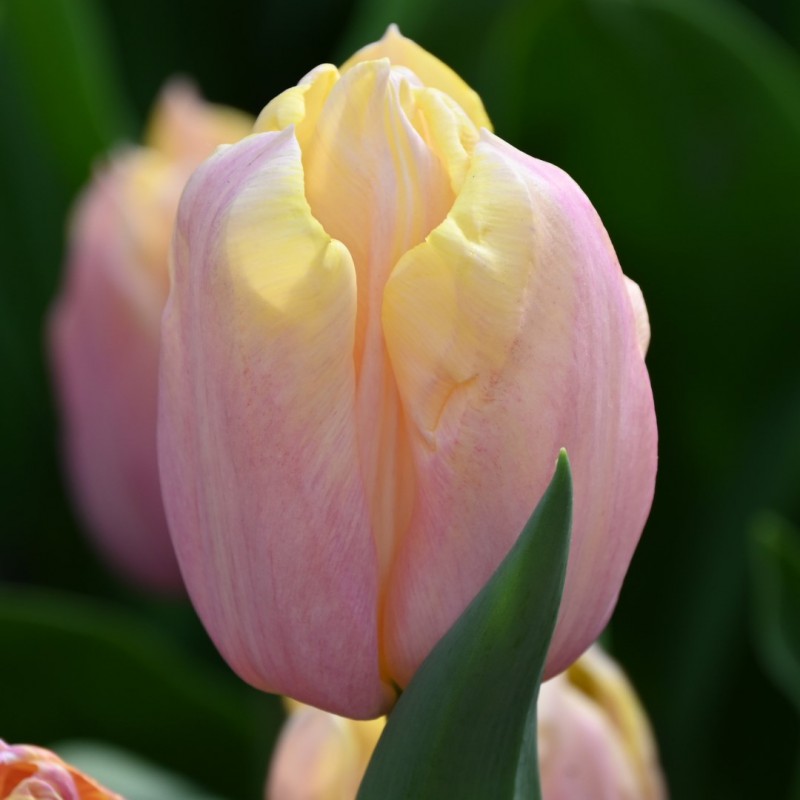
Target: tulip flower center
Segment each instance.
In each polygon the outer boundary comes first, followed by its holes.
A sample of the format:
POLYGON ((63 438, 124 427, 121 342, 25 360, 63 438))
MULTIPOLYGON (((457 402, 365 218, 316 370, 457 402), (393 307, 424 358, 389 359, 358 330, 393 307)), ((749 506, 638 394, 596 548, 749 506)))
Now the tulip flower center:
POLYGON ((398 538, 411 520, 414 493, 414 471, 408 417, 385 340, 382 316, 385 285, 400 257, 419 244, 447 217, 463 178, 470 153, 478 137, 477 128, 459 105, 441 91, 424 86, 415 73, 384 58, 352 64, 341 75, 329 65, 313 71, 300 85, 275 99, 262 114, 256 129, 282 128, 293 122, 302 151, 306 197, 313 214, 329 235, 346 245, 355 265, 357 289, 354 358, 356 377, 356 406, 361 472, 370 507, 375 541, 383 578, 389 567, 398 538), (300 98, 303 111, 296 111, 300 98))
MULTIPOLYGON (((397 336, 387 332, 398 323, 398 297, 392 301, 386 286, 419 247, 446 222, 463 187, 480 136, 478 128, 490 126, 478 98, 442 65, 405 57, 403 41, 389 32, 392 60, 361 53, 338 70, 327 64, 315 69, 295 87, 278 96, 260 113, 255 132, 283 130, 292 125, 301 151, 305 194, 311 213, 327 234, 346 247, 353 261, 356 289, 353 346, 355 428, 359 466, 379 567, 379 584, 385 593, 399 544, 410 525, 417 495, 415 462, 424 448, 435 448, 435 430, 441 407, 462 378, 431 378, 436 386, 423 408, 417 406, 420 371, 431 376, 427 363, 418 363, 408 349, 396 348, 397 336), (405 65, 413 63, 423 76, 405 65)), ((453 321, 452 303, 445 302, 446 329, 453 321)))
POLYGON ((397 538, 408 524, 412 506, 414 474, 406 420, 383 334, 382 309, 384 286, 400 256, 419 243, 445 218, 455 198, 445 166, 428 139, 427 123, 415 101, 414 91, 425 91, 415 75, 384 60, 357 64, 335 84, 303 149, 306 193, 313 214, 331 236, 346 244, 354 260, 358 294, 354 359, 357 379, 356 407, 362 476, 371 505, 373 527, 382 571, 387 570, 397 538))

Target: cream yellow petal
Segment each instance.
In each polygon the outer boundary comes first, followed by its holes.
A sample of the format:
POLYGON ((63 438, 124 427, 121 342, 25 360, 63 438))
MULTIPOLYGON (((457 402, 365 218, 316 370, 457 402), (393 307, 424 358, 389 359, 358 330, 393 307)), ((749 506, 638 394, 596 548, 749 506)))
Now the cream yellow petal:
POLYGON ((425 135, 446 166, 454 193, 458 194, 461 190, 468 171, 471 167, 473 151, 479 140, 479 129, 459 105, 450 96, 434 88, 425 87, 414 89, 414 98, 420 119, 424 121, 425 135))
POLYGON ((358 421, 361 473, 371 505, 376 544, 382 566, 390 560, 396 530, 404 528, 410 508, 411 482, 410 465, 402 411, 386 353, 381 324, 381 309, 384 285, 399 258, 410 248, 420 243, 446 215, 453 201, 451 182, 441 159, 415 126, 417 111, 413 101, 416 78, 382 60, 354 65, 332 88, 303 154, 306 196, 314 216, 329 234, 344 243, 352 255, 356 273, 358 306, 353 357, 357 375, 356 413, 358 421))
POLYGON ((342 74, 357 64, 365 61, 388 58, 393 65, 406 67, 414 72, 425 85, 442 91, 454 99, 464 110, 478 128, 482 127, 493 130, 479 95, 466 84, 452 69, 411 40, 402 35, 395 24, 389 26, 382 39, 359 50, 341 68, 342 74))
POLYGON ((531 205, 527 189, 504 158, 493 149, 478 146, 464 188, 444 222, 433 231, 424 242, 403 256, 387 283, 384 294, 383 323, 385 336, 404 406, 418 436, 435 449, 437 429, 446 403, 459 403, 458 392, 478 376, 501 369, 517 333, 524 308, 524 293, 534 261, 532 229, 524 217, 531 205))
POLYGON ((358 272, 359 306, 366 308, 364 289, 378 300, 388 273, 402 254, 421 241, 445 216, 454 200, 448 177, 437 154, 414 126, 413 87, 404 73, 394 70, 386 59, 360 64, 350 70, 333 86, 303 151, 306 193, 313 213, 328 233, 345 243, 352 255, 358 272))
POLYGON ((254 127, 255 132, 281 131, 292 125, 295 126, 295 135, 302 149, 304 149, 331 90, 339 79, 339 73, 335 66, 328 64, 322 64, 307 74, 297 85, 283 92, 273 99, 260 113, 254 127))
MULTIPOLYGON (((318 336, 327 319, 335 318, 341 313, 345 318, 355 314, 355 272, 350 254, 342 243, 330 237, 311 214, 304 192, 304 179, 300 153, 291 131, 283 133, 287 145, 273 154, 262 176, 255 172, 252 180, 242 188, 230 206, 225 239, 226 257, 231 271, 239 273, 264 303, 255 305, 259 326, 270 328, 290 325, 296 333, 305 328, 307 336, 318 336)), ((352 327, 340 326, 341 360, 345 359, 348 349, 352 348, 352 327)), ((326 335, 331 336, 334 330, 326 329, 326 335)))

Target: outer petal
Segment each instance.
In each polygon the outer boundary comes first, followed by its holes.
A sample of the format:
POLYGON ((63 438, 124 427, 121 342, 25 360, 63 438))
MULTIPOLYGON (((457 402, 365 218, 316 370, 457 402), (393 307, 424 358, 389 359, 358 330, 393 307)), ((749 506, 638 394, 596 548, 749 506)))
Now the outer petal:
POLYGON ((303 191, 303 174, 298 145, 291 129, 281 133, 259 133, 215 155, 194 175, 182 200, 173 248, 174 284, 163 322, 159 448, 165 504, 183 574, 195 607, 220 651, 243 678, 261 689, 285 694, 351 717, 376 715, 394 695, 378 678, 376 558, 358 466, 354 420, 355 377, 352 357, 356 298, 353 262, 344 246, 329 237, 311 215, 303 191))
POLYGON ((492 573, 518 535, 545 488, 560 446, 568 448, 575 481, 573 540, 563 603, 546 670, 550 676, 566 666, 596 638, 608 619, 651 504, 656 466, 656 429, 650 384, 638 345, 632 308, 614 252, 597 214, 576 184, 558 168, 526 156, 485 131, 475 153, 475 166, 447 221, 399 263, 387 286, 384 313, 387 342, 407 418, 415 422, 410 432, 418 490, 410 525, 393 563, 382 626, 390 674, 402 686, 492 573), (488 180, 495 190, 470 196, 470 185, 488 180))

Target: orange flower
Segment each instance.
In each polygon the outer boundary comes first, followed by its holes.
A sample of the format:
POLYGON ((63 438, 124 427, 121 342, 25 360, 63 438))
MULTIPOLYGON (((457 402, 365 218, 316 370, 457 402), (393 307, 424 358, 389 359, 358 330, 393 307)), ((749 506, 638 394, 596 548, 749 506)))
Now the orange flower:
POLYGON ((78 770, 62 761, 57 755, 43 748, 30 745, 9 745, 0 739, 0 800, 122 800, 121 796, 104 788, 78 770))

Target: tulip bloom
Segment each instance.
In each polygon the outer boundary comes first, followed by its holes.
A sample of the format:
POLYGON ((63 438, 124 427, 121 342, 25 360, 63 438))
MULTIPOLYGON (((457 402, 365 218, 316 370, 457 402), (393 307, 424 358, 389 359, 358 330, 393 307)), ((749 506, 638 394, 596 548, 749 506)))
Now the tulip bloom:
POLYGON ((354 718, 386 712, 432 648, 478 592, 514 543, 551 478, 559 447, 570 452, 575 488, 573 536, 564 597, 547 664, 549 676, 569 665, 597 636, 609 617, 651 505, 656 465, 656 432, 652 396, 643 356, 649 331, 639 288, 623 276, 602 222, 580 188, 560 169, 525 155, 493 135, 480 99, 450 69, 392 28, 381 41, 362 50, 340 69, 323 64, 265 107, 251 136, 211 157, 192 177, 181 201, 173 246, 173 285, 163 321, 159 438, 163 488, 169 523, 191 599, 216 645, 240 676, 254 685, 354 718))
POLYGON ((53 753, 43 748, 27 745, 8 745, 0 739, 0 800, 123 800, 120 796, 103 788, 89 777, 64 762, 53 753))
POLYGON ((239 140, 248 130, 253 121, 241 113, 206 105, 190 86, 173 82, 163 92, 152 119, 145 146, 120 150, 97 174, 80 199, 72 222, 65 282, 49 319, 49 344, 63 420, 65 461, 77 504, 100 550, 122 574, 153 589, 176 589, 182 586, 164 515, 158 476, 156 446, 157 388, 160 319, 168 292, 168 258, 170 237, 180 195, 191 172, 223 142, 239 140))
MULTIPOLYGON (((541 686, 538 704, 538 759, 543 800, 664 800, 666 793, 651 728, 632 687, 619 666, 595 645, 566 671, 541 686)), ((273 755, 267 786, 267 800, 354 800, 384 724, 384 718, 364 722, 341 718, 318 709, 289 703, 290 712, 273 755)))

